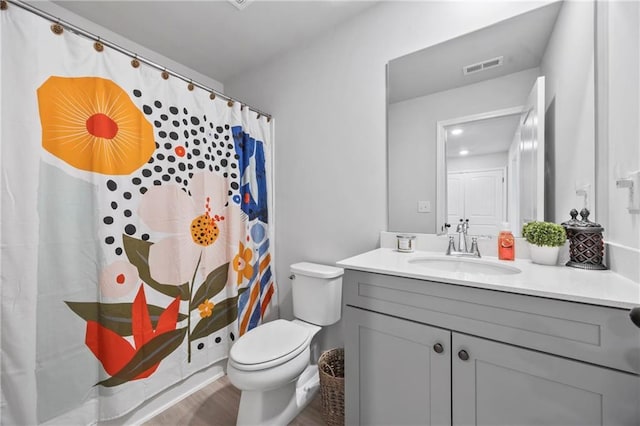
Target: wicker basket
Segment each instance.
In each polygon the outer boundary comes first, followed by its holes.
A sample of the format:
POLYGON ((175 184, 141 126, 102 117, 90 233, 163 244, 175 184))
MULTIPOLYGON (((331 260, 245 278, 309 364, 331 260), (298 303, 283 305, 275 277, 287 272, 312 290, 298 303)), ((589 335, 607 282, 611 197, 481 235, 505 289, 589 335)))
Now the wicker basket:
POLYGON ((340 426, 344 425, 344 352, 343 348, 337 348, 323 352, 318 361, 318 365, 320 382, 320 388, 322 407, 322 415, 323 419, 328 426, 340 426))

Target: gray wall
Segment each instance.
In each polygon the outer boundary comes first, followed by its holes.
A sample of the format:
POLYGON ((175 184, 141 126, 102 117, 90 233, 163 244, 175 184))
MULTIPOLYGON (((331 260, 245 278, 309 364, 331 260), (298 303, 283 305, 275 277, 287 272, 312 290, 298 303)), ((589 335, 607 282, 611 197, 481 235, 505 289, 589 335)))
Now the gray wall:
POLYGON ((412 2, 394 1, 381 3, 316 40, 250 72, 224 82, 227 93, 272 114, 275 118, 276 268, 282 318, 292 318, 292 311, 288 265, 303 260, 331 264, 338 260, 378 247, 379 232, 387 228, 385 98, 385 65, 391 59, 483 27, 539 6, 545 2, 412 2))
POLYGON ((436 233, 436 125, 439 121, 523 105, 540 71, 537 67, 502 77, 389 105, 389 120, 389 231, 436 233), (417 200, 430 200, 432 207, 432 213, 417 213, 417 200))

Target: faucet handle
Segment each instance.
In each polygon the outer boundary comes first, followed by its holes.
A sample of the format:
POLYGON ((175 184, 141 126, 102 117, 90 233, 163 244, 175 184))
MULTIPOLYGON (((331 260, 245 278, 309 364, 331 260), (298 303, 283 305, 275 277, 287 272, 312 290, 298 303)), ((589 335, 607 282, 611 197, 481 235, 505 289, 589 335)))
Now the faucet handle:
POLYGON ((481 257, 478 247, 478 243, 477 242, 478 238, 476 237, 472 237, 472 241, 470 253, 472 253, 474 256, 481 257))
POLYGON ((454 235, 449 235, 449 240, 448 247, 446 251, 446 255, 451 255, 451 253, 455 251, 454 235))

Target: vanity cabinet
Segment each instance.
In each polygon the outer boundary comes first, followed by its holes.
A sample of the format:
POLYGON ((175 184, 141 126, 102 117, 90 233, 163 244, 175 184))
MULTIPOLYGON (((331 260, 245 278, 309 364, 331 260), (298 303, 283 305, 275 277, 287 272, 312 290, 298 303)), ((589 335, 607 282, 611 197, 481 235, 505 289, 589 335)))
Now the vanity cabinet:
POLYGON ((345 382, 347 397, 346 425, 431 425, 450 424, 451 414, 451 382, 450 331, 351 307, 346 307, 344 313, 347 328, 345 350, 345 382))
POLYGON ((351 270, 347 270, 344 279, 346 425, 640 425, 640 330, 633 326, 626 310, 542 298, 442 283, 351 270))

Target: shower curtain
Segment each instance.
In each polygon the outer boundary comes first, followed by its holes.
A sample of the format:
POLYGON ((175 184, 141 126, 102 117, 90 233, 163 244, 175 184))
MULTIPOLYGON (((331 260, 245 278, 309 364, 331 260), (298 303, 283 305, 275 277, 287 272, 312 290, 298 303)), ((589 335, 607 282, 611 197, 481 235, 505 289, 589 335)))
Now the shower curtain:
POLYGON ((272 267, 271 162, 273 122, 245 108, 98 43, 59 28, 34 14, 11 4, 0 13, 1 49, 0 69, 1 245, 1 424, 88 424, 121 416, 156 394, 196 372, 226 357, 236 337, 259 324, 267 311, 275 308, 275 280, 272 267))

